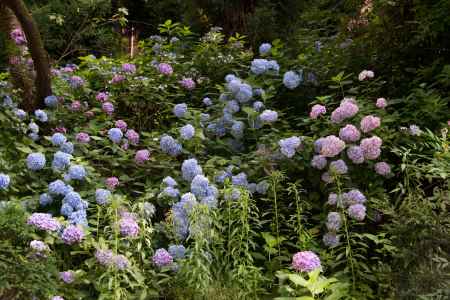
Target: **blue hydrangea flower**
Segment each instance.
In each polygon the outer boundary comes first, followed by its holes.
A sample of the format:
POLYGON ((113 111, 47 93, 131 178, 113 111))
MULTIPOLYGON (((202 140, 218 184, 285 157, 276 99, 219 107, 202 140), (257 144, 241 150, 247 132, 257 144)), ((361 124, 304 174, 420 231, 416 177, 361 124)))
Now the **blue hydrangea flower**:
POLYGON ((196 175, 193 179, 191 183, 191 191, 196 197, 201 198, 208 196, 209 179, 202 175, 196 175))
POLYGON ((264 108, 264 103, 260 101, 257 101, 253 103, 253 109, 257 112, 258 112, 262 109, 264 108))
POLYGON ((26 165, 27 163, 27 168, 33 171, 35 171, 43 169, 45 167, 46 161, 45 156, 41 153, 32 153, 27 156, 26 165))
POLYGON ((249 101, 252 98, 253 94, 253 90, 251 86, 247 84, 241 84, 239 87, 239 89, 235 96, 237 100, 241 103, 245 103, 249 101))
POLYGON ((123 137, 123 131, 118 128, 112 128, 108 130, 108 136, 110 140, 114 143, 119 144, 123 137))
POLYGON ((12 98, 8 95, 6 95, 5 97, 4 95, 3 105, 4 107, 13 108, 14 106, 12 98))
POLYGON ((88 224, 86 212, 85 210, 78 210, 73 212, 69 215, 68 219, 71 224, 77 225, 88 226, 88 224))
POLYGON ((30 133, 29 132, 28 136, 31 140, 35 141, 39 140, 40 137, 39 136, 37 133, 32 133, 34 132, 30 133))
POLYGON ((61 206, 60 210, 60 214, 67 217, 71 215, 73 211, 73 207, 66 203, 65 203, 61 206))
POLYGON ((278 117, 278 113, 275 111, 269 110, 265 110, 259 115, 259 119, 263 122, 268 123, 272 123, 276 121, 277 121, 278 117))
POLYGON ((0 189, 4 189, 3 190, 7 189, 10 183, 10 179, 9 175, 2 173, 0 173, 0 189))
POLYGON ((178 156, 182 151, 182 145, 177 142, 174 138, 168 135, 165 135, 161 137, 160 143, 160 147, 162 151, 172 156, 178 156))
POLYGON ((67 142, 63 143, 60 147, 60 150, 65 153, 70 154, 72 154, 74 150, 74 146, 73 143, 69 142, 67 142))
POLYGON ((180 128, 180 134, 181 138, 185 140, 189 140, 194 137, 195 133, 195 128, 190 124, 188 124, 180 128))
POLYGON ((230 178, 231 176, 232 175, 228 172, 224 171, 220 171, 215 177, 215 182, 220 183, 224 183, 224 182, 226 178, 230 178))
POLYGON ((234 138, 239 139, 240 139, 243 137, 244 133, 245 125, 243 122, 239 121, 235 121, 232 126, 231 129, 231 134, 234 138))
POLYGON ((232 82, 230 81, 234 80, 238 78, 236 76, 232 74, 229 74, 225 76, 225 81, 228 82, 232 82))
POLYGON ((189 214, 198 203, 197 204, 197 200, 194 194, 190 193, 186 193, 181 196, 181 199, 179 203, 180 203, 186 212, 189 214))
POLYGON ((54 107, 57 106, 58 102, 58 100, 56 96, 52 95, 45 97, 44 101, 46 105, 46 106, 50 107, 54 107))
POLYGON ((188 216, 181 203, 180 202, 176 203, 172 206, 172 220, 174 229, 176 234, 178 238, 182 239, 186 238, 189 232, 189 221, 188 216))
POLYGON ((60 195, 62 196, 67 194, 71 189, 61 180, 55 180, 48 185, 48 190, 50 194, 56 195, 60 195))
POLYGON ((187 159, 189 160, 185 160, 182 164, 182 176, 186 181, 191 182, 192 180, 195 176, 203 174, 203 172, 201 167, 196 159, 187 159))
POLYGON ((21 120, 24 120, 27 116, 27 114, 24 110, 20 109, 15 109, 17 110, 14 110, 15 115, 21 120))
POLYGON ((39 131, 39 127, 36 123, 32 122, 30 122, 28 126, 29 130, 34 133, 38 133, 39 131))
POLYGON ((283 77, 283 84, 289 89, 296 89, 294 88, 298 87, 302 80, 300 75, 293 71, 289 71, 285 73, 283 77))
POLYGON ((233 100, 230 100, 226 105, 223 110, 225 115, 225 113, 227 113, 231 114, 230 115, 234 113, 239 112, 240 108, 239 103, 237 101, 233 100))
POLYGON ((161 193, 161 196, 167 196, 171 198, 178 198, 180 194, 179 190, 171 186, 169 186, 165 188, 164 189, 161 193))
POLYGON ((256 192, 256 183, 249 183, 247 187, 248 191, 253 194, 254 193, 256 192))
POLYGON ((84 179, 86 175, 86 171, 84 167, 80 165, 74 165, 69 168, 68 173, 70 177, 70 179, 75 180, 84 180, 84 179))
POLYGON ((44 193, 40 195, 39 202, 41 206, 46 206, 52 203, 53 201, 53 199, 51 195, 47 193, 44 193))
POLYGON ((213 104, 212 100, 208 97, 205 97, 202 101, 205 106, 211 106, 213 104))
POLYGON ((168 176, 164 178, 162 182, 166 185, 169 186, 173 187, 178 185, 175 179, 174 179, 170 176, 168 176))
POLYGON ((273 60, 269 60, 267 64, 267 68, 269 72, 270 71, 276 74, 278 74, 280 67, 278 63, 276 62, 278 61, 273 60))
POLYGON ((111 195, 112 195, 110 191, 106 189, 96 189, 95 197, 96 201, 97 204, 102 205, 109 203, 111 195))
POLYGON ((270 43, 262 43, 259 48, 259 52, 261 55, 265 55, 269 53, 270 52, 272 47, 270 43))
MULTIPOLYGON (((242 83, 240 79, 236 78, 227 83, 227 89, 233 94, 238 92, 240 87, 242 83)), ((227 101, 228 100, 228 96, 227 96, 224 94, 223 93, 219 99, 219 100, 223 101, 227 101)))
POLYGON ((181 118, 185 117, 185 116, 187 112, 187 105, 186 103, 182 103, 174 106, 173 112, 176 117, 181 118))
POLYGON ((69 192, 64 196, 63 201, 63 203, 66 203, 73 207, 74 209, 78 207, 82 206, 82 199, 79 193, 75 192, 71 191, 73 192, 69 192))
POLYGON ((243 172, 240 173, 234 176, 232 176, 232 184, 236 186, 248 187, 247 175, 243 172))
POLYGON ((67 138, 61 133, 54 133, 51 138, 51 141, 54 146, 60 146, 67 141, 67 138))
POLYGON ((269 187, 269 185, 267 181, 262 181, 258 183, 256 187, 256 192, 263 195, 266 194, 269 187))
POLYGON ((235 188, 234 188, 230 191, 226 191, 224 195, 224 199, 228 201, 228 200, 232 200, 235 201, 239 199, 240 199, 241 195, 241 191, 239 189, 235 188))
POLYGON ((226 133, 226 129, 222 122, 221 124, 221 122, 216 123, 215 122, 208 124, 207 129, 210 132, 219 137, 221 137, 225 135, 226 133))
POLYGON ((70 164, 70 160, 72 159, 72 155, 59 151, 54 154, 54 155, 52 163, 52 168, 56 169, 57 170, 62 170, 69 166, 70 164))
POLYGON ((208 196, 203 198, 202 199, 200 203, 209 207, 210 208, 217 208, 218 202, 217 198, 212 196, 208 196))
POLYGON ((268 61, 265 59, 254 59, 251 63, 251 68, 250 68, 253 74, 260 75, 265 73, 268 69, 268 61))
POLYGON ((294 156, 297 149, 301 144, 301 140, 299 137, 293 136, 293 137, 282 139, 278 142, 282 154, 289 158, 291 158, 294 156))
POLYGON ((42 122, 46 122, 48 121, 48 117, 46 112, 42 110, 35 110, 35 112, 34 113, 37 119, 42 122))
POLYGON ((170 245, 168 249, 169 254, 175 259, 183 259, 185 256, 186 252, 186 248, 182 245, 170 245))
POLYGON ((206 122, 210 119, 210 115, 206 113, 201 113, 200 116, 200 120, 202 123, 206 122))
POLYGON ((253 90, 253 94, 258 97, 258 96, 262 96, 265 92, 262 88, 254 88, 253 90))

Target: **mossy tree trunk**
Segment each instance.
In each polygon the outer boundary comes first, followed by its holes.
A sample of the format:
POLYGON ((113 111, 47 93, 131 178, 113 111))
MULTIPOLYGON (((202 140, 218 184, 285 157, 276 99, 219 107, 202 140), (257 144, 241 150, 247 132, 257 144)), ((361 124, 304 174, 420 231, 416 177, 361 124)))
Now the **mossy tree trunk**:
POLYGON ((35 84, 36 92, 33 101, 29 103, 24 103, 24 108, 29 111, 35 110, 35 109, 44 105, 44 98, 52 94, 50 68, 48 56, 44 48, 38 28, 27 8, 25 4, 22 0, 0 0, 0 2, 9 8, 13 12, 20 24, 27 39, 28 46, 34 65, 36 73, 35 84))

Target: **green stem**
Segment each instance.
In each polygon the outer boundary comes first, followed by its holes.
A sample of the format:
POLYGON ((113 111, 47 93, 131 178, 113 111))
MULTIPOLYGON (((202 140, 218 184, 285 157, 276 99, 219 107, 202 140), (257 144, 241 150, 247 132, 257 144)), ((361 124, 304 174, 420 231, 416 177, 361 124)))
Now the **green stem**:
POLYGON ((275 219, 276 233, 277 241, 278 255, 281 256, 280 242, 279 231, 278 211, 277 202, 277 194, 276 187, 278 182, 277 178, 273 177, 272 178, 272 187, 274 198, 275 219))

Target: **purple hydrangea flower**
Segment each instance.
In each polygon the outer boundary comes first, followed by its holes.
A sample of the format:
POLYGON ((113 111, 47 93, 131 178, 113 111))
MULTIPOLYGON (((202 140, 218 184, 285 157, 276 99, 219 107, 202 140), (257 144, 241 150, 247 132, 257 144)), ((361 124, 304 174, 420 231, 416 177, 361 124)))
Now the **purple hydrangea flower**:
POLYGON ((387 107, 387 102, 385 98, 378 98, 376 102, 376 107, 382 109, 386 107, 387 107))
POLYGON ((354 219, 359 221, 363 221, 366 215, 366 207, 362 204, 354 204, 350 206, 349 206, 347 211, 350 217, 354 219))
POLYGON ((311 251, 303 251, 301 252, 297 252, 294 256, 293 255, 292 266, 296 271, 301 272, 310 272, 316 269, 321 267, 321 263, 319 258, 316 254, 311 251))
POLYGON ((140 150, 136 152, 135 157, 135 162, 138 164, 143 164, 150 159, 150 152, 148 150, 144 149, 145 150, 140 150))
POLYGON ((19 109, 15 109, 14 112, 17 117, 21 120, 24 120, 27 116, 27 112, 23 111, 25 110, 19 109))
POLYGON ((116 121, 115 122, 115 127, 120 129, 122 132, 126 132, 128 127, 127 123, 123 120, 118 120, 116 121))
POLYGON ((376 116, 368 115, 370 116, 365 116, 361 121, 360 126, 361 130, 365 133, 367 133, 379 127, 381 123, 381 121, 379 117, 374 117, 376 116))
POLYGON ((236 186, 248 187, 247 175, 243 172, 242 172, 236 175, 231 177, 232 184, 236 186))
POLYGON ((339 235, 333 232, 327 232, 323 237, 323 239, 324 245, 328 247, 333 248, 339 245, 340 244, 340 240, 339 235))
POLYGON ((110 177, 105 180, 105 183, 108 188, 108 189, 113 190, 119 185, 119 179, 116 177, 110 177))
POLYGON ((295 154, 296 150, 300 147, 301 143, 301 139, 297 136, 293 136, 293 137, 282 139, 278 142, 282 154, 289 158, 292 158, 295 154))
POLYGON ((82 87, 85 83, 85 82, 81 77, 77 76, 73 76, 69 78, 69 82, 70 86, 74 89, 82 87))
POLYGON ((97 249, 95 253, 95 257, 98 263, 104 266, 107 266, 111 264, 113 259, 113 253, 111 250, 107 249, 97 249))
POLYGON ((128 237, 137 237, 139 233, 140 229, 138 224, 137 223, 134 218, 130 217, 126 217, 121 219, 120 218, 119 225, 121 235, 128 237))
POLYGON ((23 31, 19 28, 14 28, 10 33, 10 38, 14 40, 15 44, 19 46, 24 45, 27 43, 26 37, 23 31))
POLYGON ((139 135, 136 131, 132 129, 128 129, 125 135, 132 145, 136 145, 138 144, 140 139, 139 135))
POLYGON ((108 101, 109 97, 108 93, 103 92, 99 92, 96 96, 96 100, 97 100, 103 103, 104 102, 108 101))
POLYGON ((316 104, 311 109, 310 115, 309 113, 311 119, 316 119, 321 115, 325 114, 327 112, 326 107, 322 105, 316 104))
POLYGON ((65 272, 60 272, 59 275, 60 278, 64 283, 69 284, 73 283, 75 280, 75 274, 71 271, 63 271, 65 272))
POLYGON ((329 169, 331 173, 341 175, 345 174, 348 172, 348 168, 346 164, 343 160, 339 159, 341 160, 332 161, 330 164, 329 169))
POLYGON ((333 111, 331 115, 331 121, 334 123, 340 123, 344 120, 352 117, 358 113, 359 109, 358 105, 357 105, 355 100, 352 98, 345 98, 340 104, 340 106, 333 111))
POLYGON ((66 227, 62 233, 61 238, 65 244, 72 245, 81 242, 84 237, 84 232, 81 228, 74 225, 68 225, 70 226, 66 227))
POLYGON ((311 161, 311 166, 316 169, 321 170, 325 168, 327 164, 327 160, 325 156, 321 155, 314 155, 313 159, 311 161))
POLYGON ((158 70, 161 74, 166 75, 172 75, 173 73, 173 69, 171 65, 166 63, 162 63, 158 64, 158 70))
POLYGON ((173 263, 173 259, 169 252, 162 248, 156 250, 154 256, 153 254, 152 260, 155 265, 159 267, 162 267, 167 266, 173 263))
POLYGON ((124 81, 125 80, 125 76, 124 76, 120 74, 116 74, 112 77, 111 82, 111 84, 118 84, 124 81))
POLYGON ((28 218, 27 223, 28 225, 32 225, 38 229, 46 231, 58 231, 61 227, 61 225, 58 220, 52 217, 51 214, 41 213, 34 213, 28 218))
POLYGON ((348 142, 354 142, 359 140, 360 138, 360 132, 354 125, 348 124, 346 126, 340 129, 339 136, 343 141, 348 142))
POLYGON ((38 240, 34 240, 30 242, 30 248, 35 251, 38 252, 45 252, 49 250, 49 249, 48 245, 44 242, 38 240))
POLYGON ((342 222, 340 214, 337 212, 330 212, 327 217, 327 221, 326 226, 329 231, 337 232, 340 228, 342 224, 342 222))
POLYGON ((129 63, 125 63, 123 64, 122 65, 122 71, 126 73, 132 74, 136 72, 136 66, 133 64, 129 63))
POLYGON ((129 265, 130 264, 128 259, 123 255, 116 255, 112 258, 112 262, 113 262, 115 267, 120 270, 125 270, 129 265))
POLYGON ((111 115, 114 111, 115 110, 114 105, 110 102, 104 102, 102 105, 102 109, 106 114, 111 115))
POLYGON ((213 105, 213 104, 212 100, 208 97, 205 97, 202 101, 205 106, 209 106, 213 105))
POLYGON ((77 142, 85 144, 90 142, 90 138, 89 134, 84 132, 81 132, 77 134, 76 137, 75 136, 77 142))
POLYGON ((349 206, 355 204, 361 204, 366 202, 366 198, 363 193, 356 189, 353 189, 348 192, 343 194, 342 197, 346 206, 349 206))
POLYGON ((358 146, 351 146, 351 147, 347 149, 347 155, 349 158, 355 164, 360 164, 364 162, 364 154, 362 148, 358 146))
POLYGON ((195 81, 191 78, 184 78, 179 82, 182 87, 188 90, 192 90, 195 89, 196 85, 195 81))

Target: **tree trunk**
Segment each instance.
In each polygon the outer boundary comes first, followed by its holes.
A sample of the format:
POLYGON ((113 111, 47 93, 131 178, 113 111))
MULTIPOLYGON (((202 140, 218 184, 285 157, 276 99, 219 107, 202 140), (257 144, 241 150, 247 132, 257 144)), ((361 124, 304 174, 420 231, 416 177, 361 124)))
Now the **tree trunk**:
POLYGON ((23 31, 26 37, 31 56, 33 60, 34 66, 36 73, 35 85, 36 89, 36 97, 32 103, 24 103, 24 107, 29 111, 35 110, 36 108, 44 106, 44 98, 52 94, 51 85, 50 65, 49 64, 48 56, 44 48, 39 31, 32 17, 23 1, 24 0, 0 0, 0 4, 2 2, 13 11, 16 17, 20 23, 23 31))

